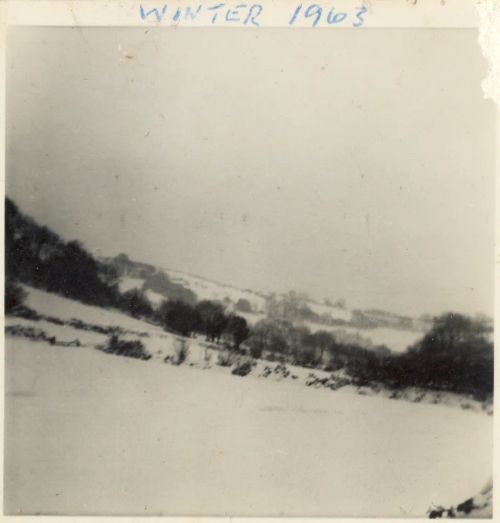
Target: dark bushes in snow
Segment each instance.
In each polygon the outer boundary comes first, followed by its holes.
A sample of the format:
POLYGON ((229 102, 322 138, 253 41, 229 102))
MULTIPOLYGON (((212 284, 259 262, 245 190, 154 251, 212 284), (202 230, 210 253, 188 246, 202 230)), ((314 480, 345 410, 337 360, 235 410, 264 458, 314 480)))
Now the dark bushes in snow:
POLYGON ((232 370, 231 374, 243 377, 247 375, 252 371, 253 365, 252 361, 250 360, 246 360, 236 364, 232 370))
POLYGON ((121 339, 116 335, 112 335, 103 346, 98 346, 98 349, 110 354, 114 354, 144 360, 148 360, 152 357, 145 349, 143 343, 139 340, 125 340, 121 339))
POLYGON ((55 336, 49 336, 46 332, 41 329, 19 325, 14 325, 5 327, 5 334, 16 337, 22 337, 34 341, 38 341, 47 342, 51 345, 70 347, 81 347, 81 342, 77 339, 70 341, 58 341, 55 336))

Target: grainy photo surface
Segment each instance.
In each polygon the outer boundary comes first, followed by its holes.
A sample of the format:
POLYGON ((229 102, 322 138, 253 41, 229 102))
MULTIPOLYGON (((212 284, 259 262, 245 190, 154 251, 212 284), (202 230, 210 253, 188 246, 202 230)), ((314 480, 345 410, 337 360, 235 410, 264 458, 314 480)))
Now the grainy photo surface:
POLYGON ((493 291, 495 107, 483 99, 480 84, 486 70, 473 29, 414 29, 318 30, 198 28, 24 28, 9 28, 7 51, 6 283, 4 512, 8 514, 424 517, 491 516, 493 377, 493 291))

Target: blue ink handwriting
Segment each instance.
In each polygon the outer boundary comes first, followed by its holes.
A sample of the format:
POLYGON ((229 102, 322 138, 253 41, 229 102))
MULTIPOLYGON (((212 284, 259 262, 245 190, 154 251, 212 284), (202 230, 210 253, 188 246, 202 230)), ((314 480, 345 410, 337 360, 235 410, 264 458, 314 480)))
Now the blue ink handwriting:
MULTIPOLYGON (((265 6, 257 3, 247 4, 214 3, 189 5, 179 7, 175 4, 156 4, 156 7, 140 4, 140 17, 143 21, 160 23, 167 22, 178 24, 184 23, 188 25, 195 21, 203 25, 238 25, 258 27, 266 24, 261 22, 265 6)), ((368 11, 367 6, 359 6, 354 9, 342 10, 330 4, 317 3, 305 4, 300 3, 295 5, 287 20, 283 20, 284 25, 293 26, 308 26, 314 28, 318 26, 351 26, 355 28, 363 26, 365 22, 365 15, 368 11)))
POLYGON ((316 4, 310 4, 306 7, 302 4, 298 4, 295 8, 288 23, 289 27, 297 24, 301 19, 308 22, 312 28, 319 26, 317 24, 330 25, 340 24, 344 21, 354 19, 351 23, 352 27, 361 27, 364 23, 364 15, 368 10, 366 6, 357 7, 354 14, 339 10, 333 7, 315 3, 316 4))
POLYGON ((260 26, 258 19, 263 11, 263 6, 259 4, 248 4, 228 5, 224 3, 217 3, 208 5, 200 4, 193 6, 187 6, 182 8, 174 6, 169 10, 169 4, 164 4, 160 7, 153 7, 148 9, 144 5, 140 4, 140 16, 143 21, 165 22, 169 20, 173 22, 178 23, 193 21, 198 19, 202 22, 207 21, 212 25, 239 23, 246 26, 248 25, 258 27, 260 26))

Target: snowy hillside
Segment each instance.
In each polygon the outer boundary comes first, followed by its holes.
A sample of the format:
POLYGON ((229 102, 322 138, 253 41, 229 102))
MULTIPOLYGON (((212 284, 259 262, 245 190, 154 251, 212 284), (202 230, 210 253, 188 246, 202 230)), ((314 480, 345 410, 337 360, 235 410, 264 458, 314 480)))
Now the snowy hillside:
POLYGON ((290 367, 292 375, 262 378, 265 362, 260 362, 247 378, 231 375, 228 368, 214 365, 216 354, 201 338, 189 340, 189 357, 181 367, 164 364, 165 356, 174 352, 180 339, 155 326, 114 311, 90 306, 27 287, 27 304, 48 319, 36 321, 7 316, 6 363, 5 511, 10 514, 66 514, 203 515, 332 516, 424 516, 431 505, 453 506, 479 490, 490 474, 492 454, 492 418, 469 402, 449 394, 447 404, 390 400, 348 387, 335 391, 303 386, 309 370, 290 367), (120 328, 126 338, 142 340, 153 359, 144 361, 105 354, 94 349, 107 338, 89 328, 94 326, 120 328), (42 330, 55 339, 56 344, 13 336, 30 328, 42 330))
POLYGON ((310 307, 312 311, 320 316, 326 315, 334 319, 346 321, 346 322, 351 321, 352 317, 352 311, 342 307, 330 305, 323 304, 319 304, 315 302, 308 302, 308 306, 310 307))
POLYGON ((248 289, 246 290, 240 289, 233 286, 224 284, 170 269, 163 269, 175 282, 179 283, 192 290, 197 296, 199 300, 212 300, 226 302, 234 306, 241 300, 247 300, 250 304, 252 311, 258 313, 264 313, 265 309, 266 299, 265 295, 254 292, 248 289))
MULTIPOLYGON (((157 308, 163 300, 184 299, 187 295, 188 301, 205 300, 217 301, 223 304, 228 312, 235 312, 244 317, 251 326, 265 318, 269 312, 269 300, 271 296, 248 289, 244 289, 174 270, 156 267, 131 260, 123 254, 112 259, 106 259, 105 263, 111 264, 119 275, 118 284, 121 292, 126 292, 132 289, 142 290, 153 306, 157 308)), ((421 338, 430 325, 430 321, 424 321, 398 315, 384 311, 374 310, 359 311, 350 309, 342 304, 320 304, 305 298, 302 306, 306 312, 301 322, 313 332, 324 330, 336 333, 339 341, 350 342, 354 341, 367 348, 383 345, 396 352, 401 352, 421 338)), ((275 299, 283 298, 278 295, 275 299)))

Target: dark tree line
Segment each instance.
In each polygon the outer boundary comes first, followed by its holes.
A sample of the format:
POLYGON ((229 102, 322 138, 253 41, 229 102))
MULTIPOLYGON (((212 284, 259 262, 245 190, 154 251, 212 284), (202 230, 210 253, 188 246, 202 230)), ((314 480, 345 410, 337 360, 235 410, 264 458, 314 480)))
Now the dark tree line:
POLYGON ((195 294, 181 285, 171 281, 162 273, 155 273, 154 267, 135 263, 147 278, 145 289, 133 289, 121 294, 115 283, 121 270, 127 270, 134 264, 124 255, 117 257, 114 264, 98 262, 76 241, 65 242, 56 234, 21 213, 10 199, 6 198, 5 207, 6 217, 5 242, 6 284, 5 303, 7 312, 11 312, 22 305, 25 293, 16 282, 21 282, 89 304, 115 307, 137 318, 146 318, 184 336, 189 336, 194 332, 204 334, 209 341, 219 342, 223 336, 237 349, 250 333, 245 319, 236 315, 228 315, 221 304, 205 300, 197 303, 195 294), (148 288, 167 292, 172 299, 164 302, 156 312, 144 293, 148 288))
POLYGON ((48 228, 39 226, 32 219, 21 214, 16 205, 6 197, 5 208, 6 217, 5 228, 5 260, 6 280, 11 281, 20 281, 86 303, 107 306, 117 304, 117 290, 100 276, 99 263, 77 241, 65 242, 48 228))
POLYGON ((426 389, 455 392, 470 395, 481 401, 493 397, 493 344, 491 340, 491 328, 482 321, 472 319, 462 315, 449 313, 435 318, 431 330, 417 343, 401 354, 393 354, 355 360, 351 361, 348 367, 349 372, 358 379, 360 384, 379 382, 394 388, 418 387, 426 389))
POLYGON ((412 347, 404 356, 402 364, 405 371, 411 373, 415 381, 421 386, 476 395, 481 399, 485 399, 493 393, 493 355, 492 328, 483 321, 475 320, 459 314, 446 314, 435 319, 431 330, 419 343, 412 347))
MULTIPOLYGON (((284 318, 302 318, 304 314, 303 299, 292 293, 283 302, 269 301, 271 317, 257 322, 251 330, 243 317, 227 313, 222 304, 206 300, 196 303, 192 295, 181 290, 155 311, 142 290, 132 290, 120 295, 115 283, 117 275, 112 266, 100 263, 76 241, 66 242, 47 228, 38 225, 30 218, 23 215, 8 197, 5 203, 6 220, 5 233, 5 312, 10 313, 21 307, 26 294, 17 282, 29 284, 85 303, 119 308, 132 316, 145 318, 183 336, 191 336, 194 332, 204 335, 208 341, 218 343, 222 340, 237 350, 244 350, 256 358, 276 359, 297 365, 328 370, 345 369, 357 385, 380 383, 394 388, 415 387, 469 394, 481 400, 491 398, 493 391, 493 344, 491 340, 491 327, 487 322, 457 314, 446 314, 434 319, 432 328, 420 341, 401 354, 393 354, 385 347, 365 347, 357 340, 339 342, 335 334, 325 331, 312 332, 308 329, 284 318)), ((150 283, 171 288, 171 283, 159 276, 150 283)), ((240 303, 239 310, 250 310, 249 303, 240 303)))
POLYGON ((479 400, 491 399, 493 392, 493 344, 491 340, 492 328, 484 321, 450 313, 435 318, 429 332, 417 343, 402 353, 393 353, 384 346, 366 348, 354 342, 339 342, 334 334, 326 331, 311 332, 304 326, 298 327, 287 321, 262 320, 253 327, 245 346, 253 357, 277 360, 296 365, 333 371, 343 369, 351 376, 355 385, 362 386, 381 384, 397 390, 411 387, 460 393, 470 395, 479 400))
POLYGON ((366 348, 362 346, 361 342, 357 336, 344 335, 345 340, 341 342, 339 334, 321 330, 312 333, 309 328, 302 325, 298 326, 289 321, 266 318, 256 323, 252 328, 251 335, 246 344, 251 354, 257 357, 276 359, 292 364, 314 368, 338 369, 346 365, 347 359, 357 353, 370 355, 374 353, 385 354, 390 352, 387 347, 382 346, 366 348))
POLYGON ((165 328, 184 336, 191 336, 194 332, 204 335, 207 341, 219 343, 222 338, 228 340, 234 349, 239 349, 241 344, 249 335, 250 331, 245 318, 232 314, 227 314, 223 306, 216 302, 204 300, 193 306, 177 300, 175 301, 166 301, 162 303, 155 315, 158 322, 165 326, 165 328))

